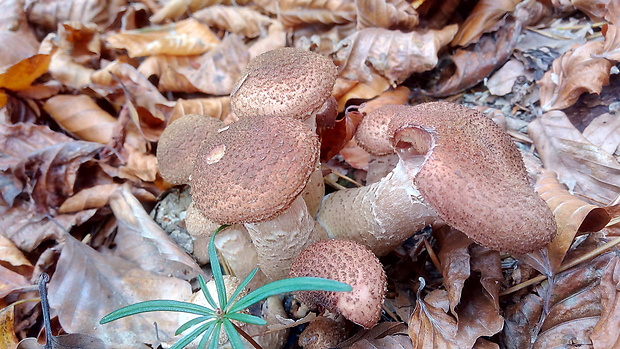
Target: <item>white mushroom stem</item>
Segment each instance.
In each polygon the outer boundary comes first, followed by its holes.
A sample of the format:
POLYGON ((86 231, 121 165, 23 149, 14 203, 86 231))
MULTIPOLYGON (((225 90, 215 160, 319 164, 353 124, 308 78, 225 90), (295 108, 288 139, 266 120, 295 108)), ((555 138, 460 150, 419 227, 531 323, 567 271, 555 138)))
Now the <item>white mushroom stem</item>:
POLYGON ((312 173, 301 195, 307 205, 308 211, 312 217, 315 217, 320 207, 323 198, 325 194, 325 187, 323 174, 319 163, 316 170, 312 173))
POLYGON ((277 280, 287 277, 292 263, 305 247, 317 241, 328 238, 322 229, 315 229, 315 221, 310 215, 303 199, 300 195, 290 207, 278 216, 268 221, 257 223, 246 223, 245 225, 251 237, 257 252, 259 265, 264 274, 272 280, 277 280))
POLYGON ((317 220, 325 229, 329 237, 333 239, 343 239, 355 241, 369 248, 377 255, 383 255, 388 253, 414 234, 426 226, 439 221, 437 213, 423 202, 421 195, 411 182, 405 171, 404 166, 401 159, 395 169, 380 181, 369 186, 338 191, 326 196, 317 216, 317 220))

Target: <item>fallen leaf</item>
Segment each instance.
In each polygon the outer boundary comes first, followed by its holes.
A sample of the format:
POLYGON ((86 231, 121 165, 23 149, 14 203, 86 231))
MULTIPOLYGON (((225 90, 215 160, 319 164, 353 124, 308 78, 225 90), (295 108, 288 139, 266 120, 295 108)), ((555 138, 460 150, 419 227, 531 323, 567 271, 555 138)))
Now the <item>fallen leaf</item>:
POLYGON ((227 120, 231 112, 230 107, 230 97, 226 96, 220 97, 203 98, 191 99, 178 99, 175 104, 169 122, 170 123, 179 118, 185 115, 192 114, 196 114, 210 116, 225 121, 227 120))
POLYGON ((161 54, 174 55, 192 55, 201 54, 215 47, 219 44, 219 40, 207 25, 202 24, 194 19, 190 18, 169 25, 158 27, 149 27, 148 30, 142 29, 131 30, 109 36, 106 41, 113 47, 126 49, 131 57, 138 57, 161 54))
POLYGON ((43 106, 44 110, 64 129, 79 139, 105 144, 111 140, 116 119, 99 107, 95 101, 86 95, 59 95, 51 98, 46 101, 43 106))
POLYGON ((250 56, 250 60, 254 58, 265 52, 281 48, 286 46, 286 33, 283 26, 280 22, 274 22, 268 27, 267 34, 262 36, 252 43, 248 49, 248 52, 250 56))
POLYGON ((410 89, 404 86, 399 86, 391 90, 386 91, 377 97, 369 101, 365 102, 360 106, 359 111, 365 114, 367 114, 385 105, 404 105, 408 102, 410 93, 410 89))
POLYGON ((80 333, 93 335, 104 341, 106 347, 133 347, 142 343, 151 344, 173 341, 173 334, 178 324, 178 313, 148 313, 137 316, 132 316, 103 325, 99 324, 99 320, 108 313, 121 307, 142 301, 160 299, 187 301, 191 295, 191 288, 188 282, 173 277, 161 276, 139 268, 134 264, 118 257, 103 254, 98 252, 64 232, 62 248, 55 272, 49 284, 49 296, 50 306, 57 312, 60 323, 65 331, 72 333, 80 333), (157 332, 153 325, 157 322, 157 332))
POLYGON ((245 67, 249 61, 249 54, 246 46, 240 36, 233 34, 226 36, 220 45, 203 55, 195 61, 195 65, 182 66, 177 68, 178 73, 185 77, 190 83, 200 91, 208 94, 219 95, 226 95, 230 94, 238 76, 245 67))
POLYGON ((458 318, 455 308, 461 301, 462 292, 466 281, 470 276, 470 256, 468 248, 473 242, 466 236, 458 230, 445 226, 433 232, 438 241, 440 247, 438 257, 441 264, 441 272, 444 278, 444 282, 450 306, 450 312, 458 318))
POLYGON ((364 100, 373 98, 388 90, 390 87, 388 80, 376 73, 372 73, 372 79, 368 82, 359 82, 352 80, 337 78, 333 94, 338 102, 338 110, 343 112, 349 100, 355 100, 360 99, 364 100))
POLYGON ((430 88, 429 93, 434 96, 443 97, 455 94, 477 84, 508 59, 519 39, 524 27, 534 23, 544 15, 546 8, 541 3, 531 0, 526 0, 517 5, 515 11, 507 17, 503 26, 496 32, 483 35, 479 41, 465 49, 458 49, 450 58, 453 64, 452 68, 444 67, 438 82, 430 88))
POLYGON ((36 215, 29 210, 28 204, 19 202, 9 209, 0 209, 0 226, 5 227, 2 235, 8 238, 21 250, 27 252, 32 252, 44 241, 52 239, 56 239, 61 236, 63 232, 71 230, 72 227, 80 225, 87 221, 95 214, 96 210, 87 210, 72 214, 59 214, 54 216, 52 220, 50 217, 40 217, 36 215))
POLYGON ((457 25, 450 25, 441 30, 430 30, 424 33, 412 32, 406 33, 379 28, 368 28, 360 30, 351 35, 340 42, 334 54, 334 62, 339 68, 339 76, 345 79, 368 83, 372 81, 374 73, 386 78, 391 85, 395 86, 401 83, 413 73, 426 71, 434 68, 438 61, 437 52, 451 40, 457 29, 457 25))
MULTIPOLYGON (((535 348, 565 347, 580 343, 584 345, 592 345, 588 337, 597 321, 601 312, 599 283, 601 274, 614 254, 607 253, 587 262, 570 269, 555 276, 550 282, 546 282, 536 286, 532 293, 516 298, 514 305, 508 307, 506 311, 506 321, 502 335, 505 346, 510 349, 518 349, 531 346, 535 348), (543 304, 547 310, 543 313, 543 304)), ((593 246, 589 246, 575 252, 583 254, 585 250, 591 250, 593 246)))
POLYGON ((457 321, 451 315, 447 314, 448 310, 448 296, 446 290, 433 290, 423 300, 419 289, 418 292, 418 298, 415 309, 409 320, 408 326, 409 330, 409 335, 413 343, 413 348, 418 349, 432 349, 437 348, 456 349, 460 349, 455 339, 457 331, 457 321))
POLYGON ((415 28, 419 23, 419 16, 413 5, 404 0, 355 0, 357 16, 357 28, 360 29, 375 27, 390 29, 398 29, 404 31, 409 31, 415 28))
POLYGON ((604 44, 599 41, 590 41, 585 44, 574 47, 555 60, 551 70, 545 73, 543 77, 538 83, 540 87, 540 101, 543 112, 556 109, 564 109, 574 104, 582 93, 586 92, 599 94, 604 86, 609 84, 609 78, 612 62, 604 58, 597 58, 592 56, 603 54, 604 44))
MULTIPOLYGON (((29 280, 24 276, 10 269, 0 265, 0 298, 4 298, 16 290, 23 288, 30 285, 29 280)), ((0 345, 2 341, 2 333, 0 333, 0 345)), ((0 321, 0 332, 2 332, 2 324, 0 321)))
POLYGON ((558 234, 547 247, 550 264, 550 271, 553 275, 558 271, 561 264, 576 235, 579 231, 584 232, 594 232, 603 229, 609 222, 611 218, 605 209, 588 203, 572 195, 559 182, 555 173, 548 170, 543 170, 542 175, 538 180, 535 186, 537 192, 547 203, 554 214, 558 230, 558 234))
MULTIPOLYGON (((15 334, 14 323, 15 318, 14 313, 14 305, 11 305, 0 309, 0 347, 7 349, 11 349, 16 348, 18 344, 18 340, 15 334)), ((3 299, 5 295, 1 294, 0 295, 3 299)))
POLYGON ((525 75, 525 66, 519 61, 515 59, 512 59, 507 62, 496 72, 490 77, 486 83, 486 85, 490 93, 497 96, 504 96, 512 92, 513 87, 518 77, 525 75))
POLYGON ((590 122, 590 123, 583 131, 583 136, 588 139, 591 143, 610 154, 614 154, 620 145, 620 118, 617 114, 605 113, 598 116, 590 122))
POLYGON ((499 1, 493 0, 482 0, 477 3, 463 24, 460 26, 458 31, 451 43, 452 46, 466 46, 478 40, 482 34, 489 31, 501 23, 500 19, 508 13, 513 11, 520 0, 503 0, 499 1))
POLYGON ((347 112, 342 119, 337 120, 334 127, 323 130, 320 131, 321 145, 321 159, 328 160, 338 154, 353 137, 357 128, 363 117, 362 113, 355 111, 351 112, 347 112))
POLYGON ((33 82, 42 75, 47 72, 50 62, 50 56, 45 54, 38 54, 25 59, 11 66, 4 72, 0 74, 0 88, 5 88, 9 90, 16 91, 22 90, 30 87, 33 82))
POLYGON ((333 24, 344 24, 350 22, 354 22, 356 17, 355 5, 353 1, 343 0, 281 0, 277 2, 278 8, 278 15, 282 24, 286 27, 291 28, 300 25, 306 24, 319 23, 328 25, 333 24))
POLYGON ((50 31, 56 30, 58 24, 68 21, 76 21, 84 23, 96 23, 100 28, 104 28, 113 21, 120 8, 126 4, 126 0, 60 0, 58 1, 35 1, 26 7, 29 22, 50 31))
POLYGON ((561 182, 565 183, 570 190, 588 198, 595 200, 604 205, 613 201, 620 191, 620 164, 613 156, 592 144, 574 127, 563 112, 555 110, 546 113, 541 117, 531 122, 528 127, 528 133, 533 141, 546 169, 556 172, 561 182))
POLYGON ((601 298, 601 315, 590 336, 594 348, 618 348, 620 345, 620 334, 617 330, 620 326, 620 264, 617 257, 610 261, 603 273, 600 286, 601 298))
POLYGON ((352 139, 341 149, 340 154, 346 162, 346 163, 356 169, 368 170, 371 154, 362 149, 355 141, 355 139, 352 139))
POLYGON ((160 23, 167 19, 174 19, 186 14, 188 12, 194 12, 207 7, 219 4, 232 5, 230 4, 241 5, 245 5, 249 0, 233 0, 235 1, 221 0, 166 0, 164 1, 160 1, 164 6, 158 10, 149 20, 153 23, 160 23))
POLYGON ((126 184, 110 197, 110 206, 118 222, 118 231, 115 241, 117 245, 116 254, 124 259, 134 262, 143 269, 162 275, 170 275, 182 279, 189 280, 201 273, 201 269, 192 258, 177 245, 170 238, 153 220, 144 209, 139 201, 131 193, 126 184))
POLYGON ((230 6, 218 5, 214 5, 193 13, 192 17, 203 23, 215 28, 240 35, 250 38, 258 37, 261 33, 266 32, 267 28, 274 20, 249 7, 230 6))

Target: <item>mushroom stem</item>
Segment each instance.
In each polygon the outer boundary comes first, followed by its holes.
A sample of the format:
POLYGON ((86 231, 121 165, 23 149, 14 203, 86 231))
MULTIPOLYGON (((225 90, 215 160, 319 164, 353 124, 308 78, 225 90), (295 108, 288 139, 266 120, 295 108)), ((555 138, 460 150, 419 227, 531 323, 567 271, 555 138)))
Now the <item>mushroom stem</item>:
POLYGON ((299 255, 304 248, 313 243, 328 238, 322 229, 315 229, 315 222, 309 213, 303 198, 299 195, 290 207, 278 216, 270 220, 257 223, 246 223, 245 225, 257 251, 259 265, 264 274, 272 280, 277 280, 287 277, 293 260, 299 255))
POLYGON ((312 173, 301 195, 305 201, 308 211, 312 217, 316 217, 321 204, 321 202, 325 194, 325 187, 323 173, 319 163, 317 164, 318 168, 312 173))
POLYGON ((317 220, 326 230, 328 236, 333 239, 343 239, 355 241, 369 248, 377 255, 382 255, 386 254, 398 246, 408 238, 426 226, 434 223, 439 220, 436 212, 424 203, 421 195, 404 172, 404 166, 400 160, 395 169, 380 181, 365 187, 348 189, 335 192, 326 196, 317 216, 317 220))

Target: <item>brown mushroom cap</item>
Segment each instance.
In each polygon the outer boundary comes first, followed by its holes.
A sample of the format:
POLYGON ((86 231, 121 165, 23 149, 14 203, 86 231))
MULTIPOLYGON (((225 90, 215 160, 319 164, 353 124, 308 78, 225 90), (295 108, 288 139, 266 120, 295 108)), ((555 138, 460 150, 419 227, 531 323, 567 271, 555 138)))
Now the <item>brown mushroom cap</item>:
POLYGON ((406 108, 383 107, 385 112, 392 112, 394 116, 389 126, 389 133, 392 137, 392 143, 404 164, 410 170, 410 177, 424 198, 437 212, 440 218, 450 225, 460 230, 476 242, 488 248, 515 253, 526 253, 543 247, 550 242, 556 233, 555 221, 551 210, 530 185, 520 153, 508 135, 490 119, 473 109, 447 102, 433 102, 406 108))
POLYGON ((311 307, 321 307, 338 312, 349 320, 366 328, 374 326, 380 320, 381 308, 386 288, 386 275, 380 262, 372 252, 358 243, 345 240, 322 240, 308 247, 301 253, 291 267, 289 274, 293 277, 309 276, 327 278, 346 283, 352 286, 353 290, 349 292, 304 291, 296 293, 296 297, 306 304, 311 307))
POLYGON ((192 114, 188 114, 176 120, 166 127, 160 137, 157 150, 157 157, 160 174, 165 180, 174 185, 185 184, 189 182, 189 177, 192 171, 195 157, 202 141, 211 133, 226 125, 221 120, 208 116, 192 114))
POLYGON ((259 116, 242 119, 219 131, 203 143, 197 156, 191 182, 193 199, 197 207, 210 219, 221 224, 251 223, 271 219, 290 206, 303 189, 315 168, 318 157, 319 147, 318 135, 300 121, 288 118, 259 116))
POLYGON ((295 48, 281 48, 261 54, 252 60, 240 76, 231 95, 231 107, 236 116, 243 117, 258 115, 286 115, 303 120, 317 112, 331 95, 337 74, 337 69, 331 60, 319 54, 295 48))
POLYGON ((365 115, 356 130, 355 139, 358 145, 363 149, 373 155, 380 156, 391 154, 395 152, 390 141, 388 134, 388 127, 389 123, 392 118, 392 113, 394 108, 408 108, 405 106, 401 106, 395 105, 388 109, 380 108, 372 111, 365 115))

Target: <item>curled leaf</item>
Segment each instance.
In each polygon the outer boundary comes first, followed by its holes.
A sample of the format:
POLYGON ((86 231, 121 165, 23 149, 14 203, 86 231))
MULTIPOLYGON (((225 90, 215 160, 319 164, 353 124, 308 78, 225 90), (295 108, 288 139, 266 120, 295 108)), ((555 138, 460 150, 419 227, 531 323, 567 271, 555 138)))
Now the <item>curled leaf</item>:
POLYGON ((608 60, 604 58, 598 58, 594 57, 603 53, 604 45, 601 41, 590 41, 585 44, 574 47, 555 60, 551 70, 547 72, 539 82, 540 88, 540 99, 542 110, 547 111, 557 109, 564 109, 574 104, 582 93, 586 92, 593 93, 600 93, 603 87, 609 83, 610 70, 612 63, 608 60))
POLYGON ((220 5, 215 5, 195 12, 192 16, 198 20, 208 25, 208 26, 213 27, 250 38, 258 37, 262 33, 266 31, 266 29, 274 20, 249 7, 228 6, 220 5))
POLYGON ((130 56, 137 57, 160 54, 177 55, 190 55, 203 53, 214 47, 219 43, 219 39, 215 35, 208 27, 194 19, 190 18, 182 21, 165 26, 154 28, 131 30, 109 36, 107 40, 110 45, 117 48, 123 48, 127 50, 130 56))
POLYGON ((78 138, 83 140, 106 144, 112 137, 116 119, 99 107, 91 98, 86 95, 57 95, 47 100, 43 106, 46 112, 64 129, 78 138))
POLYGON ((357 29, 376 27, 390 29, 399 29, 405 31, 411 30, 417 26, 419 22, 419 16, 413 5, 405 0, 355 0, 357 15, 357 29))
POLYGON ((463 24, 460 27, 458 32, 455 36, 451 43, 454 46, 466 46, 479 39, 482 34, 497 26, 500 19, 506 14, 513 11, 520 0, 483 0, 478 2, 463 24))
POLYGON ((434 68, 438 61, 437 52, 451 40, 457 29, 457 25, 451 25, 439 30, 430 30, 423 34, 415 32, 406 33, 379 28, 368 28, 360 30, 341 41, 338 46, 334 60, 340 71, 340 77, 350 80, 368 83, 372 81, 374 74, 378 74, 386 79, 393 86, 400 84, 413 73, 426 71, 434 68))
POLYGON ((565 255, 578 232, 591 232, 598 231, 605 227, 611 218, 605 209, 588 203, 579 199, 568 192, 559 182, 555 173, 547 170, 543 170, 542 176, 538 180, 536 184, 536 190, 539 194, 547 203, 553 212, 556 220, 558 230, 558 234, 547 247, 551 270, 554 275, 557 272, 565 255))
POLYGON ((352 1, 342 0, 279 0, 278 5, 279 9, 278 14, 283 25, 289 28, 304 24, 316 23, 327 24, 343 24, 354 21, 356 16, 354 3, 352 1))

